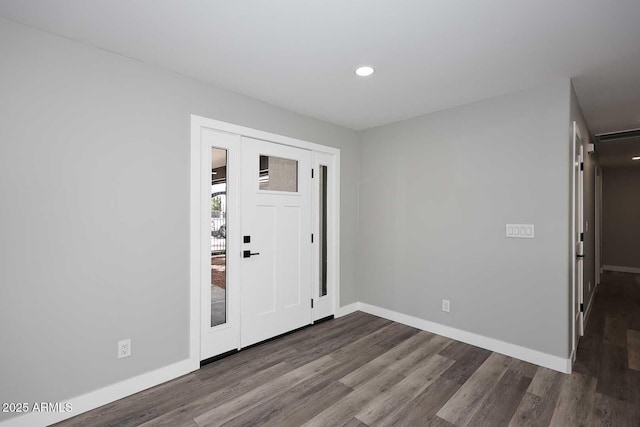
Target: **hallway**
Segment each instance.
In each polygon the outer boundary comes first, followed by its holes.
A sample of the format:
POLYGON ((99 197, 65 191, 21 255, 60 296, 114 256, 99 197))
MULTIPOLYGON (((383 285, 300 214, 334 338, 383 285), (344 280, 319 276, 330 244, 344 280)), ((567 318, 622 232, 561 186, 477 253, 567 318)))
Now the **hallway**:
POLYGON ((612 272, 605 272, 602 276, 602 282, 597 291, 584 336, 580 339, 574 371, 595 378, 596 384, 595 412, 601 412, 602 418, 611 420, 612 425, 640 425, 640 275, 612 272))

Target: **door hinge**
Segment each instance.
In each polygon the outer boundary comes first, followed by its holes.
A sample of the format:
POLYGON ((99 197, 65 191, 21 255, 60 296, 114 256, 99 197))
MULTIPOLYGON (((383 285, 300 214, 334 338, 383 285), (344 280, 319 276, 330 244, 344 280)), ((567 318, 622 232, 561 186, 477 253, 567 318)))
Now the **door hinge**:
POLYGON ((582 303, 580 303, 580 312, 584 313, 584 304, 582 303))
POLYGON ((311 178, 314 178, 314 170, 312 167, 311 172, 311 178))
POLYGON ((311 308, 314 308, 314 301, 315 300, 311 299, 311 308))
POLYGON ((583 242, 584 240, 584 234, 582 231, 580 234, 580 241, 583 242))
POLYGON ((312 232, 311 237, 311 243, 314 243, 314 235, 312 232))
POLYGON ((584 162, 581 162, 580 165, 580 171, 583 171, 584 169, 584 162))

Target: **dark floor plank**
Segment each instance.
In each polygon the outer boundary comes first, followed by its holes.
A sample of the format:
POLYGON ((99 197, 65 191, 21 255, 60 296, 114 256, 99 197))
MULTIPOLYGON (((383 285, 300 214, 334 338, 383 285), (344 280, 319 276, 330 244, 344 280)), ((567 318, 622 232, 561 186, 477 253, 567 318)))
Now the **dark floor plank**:
POLYGON ((557 397, 553 399, 546 396, 543 397, 527 392, 523 397, 519 405, 509 423, 509 427, 543 427, 548 426, 553 415, 557 401, 557 397))
POLYGON ((588 426, 592 425, 593 408, 596 389, 596 379, 582 375, 583 374, 575 373, 566 378, 563 384, 550 425, 559 427, 574 426, 588 426))
POLYGON ((547 426, 552 418, 564 380, 569 376, 545 368, 539 367, 519 405, 509 423, 510 427, 523 426, 547 426))
POLYGON ((337 362, 331 369, 324 370, 292 387, 283 394, 275 393, 271 398, 254 408, 243 413, 229 422, 230 425, 246 425, 257 422, 261 425, 272 425, 276 426, 286 424, 296 425, 292 420, 297 420, 298 425, 311 418, 329 406, 327 402, 332 401, 335 396, 340 395, 341 398, 350 393, 352 389, 337 381, 341 377, 382 354, 387 350, 362 339, 350 346, 357 346, 360 351, 352 352, 349 358, 341 357, 341 353, 335 352, 328 355, 337 362), (327 390, 335 392, 327 394, 327 390), (364 347, 358 347, 365 344, 369 344, 364 347))
POLYGON ((121 426, 126 427, 137 426, 149 420, 156 418, 164 413, 174 409, 199 393, 205 393, 206 388, 194 374, 187 375, 136 394, 127 398, 122 399, 56 424, 57 427, 77 427, 94 425, 99 426, 121 426), (191 390, 193 393, 183 393, 182 390, 191 390))
POLYGON ((224 426, 236 426, 241 427, 250 425, 271 426, 276 427, 301 425, 318 414, 339 401, 354 390, 337 381, 328 382, 320 380, 313 385, 313 381, 309 381, 301 387, 293 388, 283 395, 277 396, 261 405, 246 412, 224 424, 224 426))
POLYGON ((335 362, 330 356, 324 356, 300 367, 290 371, 283 375, 248 391, 243 394, 193 418, 201 426, 213 424, 220 425, 257 406, 276 395, 280 395, 301 382, 335 366, 335 362))
POLYGON ((624 348, 626 347, 627 333, 627 321, 623 313, 615 312, 613 313, 607 313, 605 317, 605 326, 603 336, 603 342, 606 344, 624 348))
POLYGON ((627 339, 628 361, 628 368, 633 370, 640 371, 640 331, 629 329, 627 332, 627 339))
POLYGON ((540 397, 552 396, 555 400, 558 397, 564 382, 569 377, 566 375, 543 367, 539 367, 536 372, 529 386, 528 391, 529 392, 540 397))
POLYGON ((490 351, 459 342, 456 342, 439 353, 442 355, 453 359, 457 361, 448 371, 444 373, 444 377, 459 384, 464 384, 471 376, 486 360, 491 355, 490 351))
POLYGON ((622 401, 597 393, 595 399, 594 407, 593 424, 595 426, 640 426, 640 402, 634 404, 622 401))
POLYGON ((380 371, 375 377, 360 385, 349 394, 335 404, 320 413, 303 425, 307 427, 318 426, 332 427, 341 425, 355 416, 365 404, 380 394, 384 392, 403 379, 400 374, 390 369, 380 371))
POLYGON ((401 324, 402 328, 387 320, 371 316, 370 319, 356 327, 342 331, 339 334, 331 333, 332 338, 329 340, 319 340, 315 339, 305 343, 305 345, 297 345, 298 354, 286 361, 294 367, 299 367, 316 359, 326 355, 358 340, 387 326, 408 331, 406 330, 413 329, 401 324))
POLYGON ((344 423, 341 424, 341 427, 370 427, 363 423, 359 420, 354 417, 344 423))
MULTIPOLYGON (((431 340, 415 349, 412 353, 403 358, 398 360, 389 367, 395 370, 404 376, 410 375, 417 367, 421 366, 422 362, 428 359, 436 358, 436 356, 443 357, 437 354, 440 350, 451 344, 453 341, 445 337, 438 336, 434 336, 431 340)), ((451 361, 451 363, 447 363, 447 368, 455 362, 447 358, 446 359, 451 361)))
POLYGON ((597 377, 600 369, 600 348, 602 344, 602 335, 586 334, 580 339, 577 354, 577 359, 573 367, 573 371, 589 376, 597 377))
POLYGON ((218 406, 244 395, 254 389, 279 378, 292 371, 292 367, 283 362, 265 369, 238 382, 238 383, 222 388, 210 388, 208 392, 204 392, 197 398, 189 402, 148 421, 148 424, 141 424, 151 426, 165 426, 170 427, 190 420, 218 406))
POLYGON ((431 334, 421 332, 407 339, 383 354, 360 367, 342 378, 341 381, 348 386, 354 387, 368 380, 374 375, 382 369, 403 358, 430 342, 435 337, 431 334))
POLYGON ((519 405, 531 381, 530 377, 520 375, 518 372, 509 369, 500 379, 496 386, 489 393, 484 403, 479 409, 469 423, 470 426, 479 426, 483 425, 492 426, 503 426, 508 424, 519 405))
POLYGON ((264 369, 286 361, 299 353, 294 347, 274 348, 265 345, 264 347, 258 346, 210 364, 204 366, 199 370, 195 372, 196 377, 210 386, 221 388, 234 383, 264 369))
POLYGON ((511 358, 509 365, 509 369, 519 376, 529 378, 530 380, 533 379, 537 372, 539 367, 536 365, 523 361, 517 359, 511 358))
POLYGON ((436 354, 431 357, 425 359, 418 363, 416 368, 404 379, 385 392, 380 394, 368 402, 356 416, 360 420, 369 425, 391 425, 382 421, 384 418, 392 418, 394 413, 400 412, 407 403, 415 398, 439 378, 438 377, 455 361, 436 354))
POLYGON ((628 358, 626 349, 603 343, 600 347, 600 368, 598 376, 597 392, 621 400, 629 400, 628 379, 627 373, 628 369, 628 358))
POLYGON ((329 353, 335 360, 340 361, 352 358, 354 354, 368 352, 371 347, 382 348, 386 350, 390 350, 403 343, 412 340, 414 336, 418 335, 419 331, 413 328, 395 323, 393 323, 376 331, 356 340, 341 347, 331 346, 332 351, 329 353))
POLYGON ((493 353, 474 373, 462 386, 452 398, 438 411, 436 415, 445 420, 457 426, 466 426, 486 400, 488 395, 498 382, 503 375, 507 372, 510 361, 508 357, 495 353, 493 353))
POLYGON ((453 396, 460 387, 460 385, 444 378, 441 375, 429 386, 414 398, 407 402, 398 402, 401 406, 397 409, 389 413, 382 418, 376 421, 375 426, 412 426, 429 425, 426 420, 435 420, 435 415, 440 408, 453 396))

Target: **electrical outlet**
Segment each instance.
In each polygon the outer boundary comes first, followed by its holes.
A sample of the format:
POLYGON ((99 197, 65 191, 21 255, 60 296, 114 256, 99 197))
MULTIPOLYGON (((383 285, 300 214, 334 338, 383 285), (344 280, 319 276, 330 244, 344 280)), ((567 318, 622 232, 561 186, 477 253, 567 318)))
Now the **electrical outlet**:
POLYGON ((127 339, 118 342, 118 359, 131 356, 131 339, 127 339))
POLYGON ((442 311, 445 312, 450 312, 450 301, 445 299, 443 299, 442 302, 442 311))

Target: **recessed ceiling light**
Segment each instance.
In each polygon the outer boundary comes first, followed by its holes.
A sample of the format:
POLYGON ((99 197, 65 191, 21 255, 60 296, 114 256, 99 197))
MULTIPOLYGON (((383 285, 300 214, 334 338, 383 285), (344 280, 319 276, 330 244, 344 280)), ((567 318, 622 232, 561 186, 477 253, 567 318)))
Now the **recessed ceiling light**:
POLYGON ((361 77, 366 77, 372 75, 375 71, 373 67, 369 66, 360 66, 355 70, 355 74, 361 77))
POLYGON ((635 156, 637 157, 632 157, 632 160, 640 160, 640 156, 635 156))

